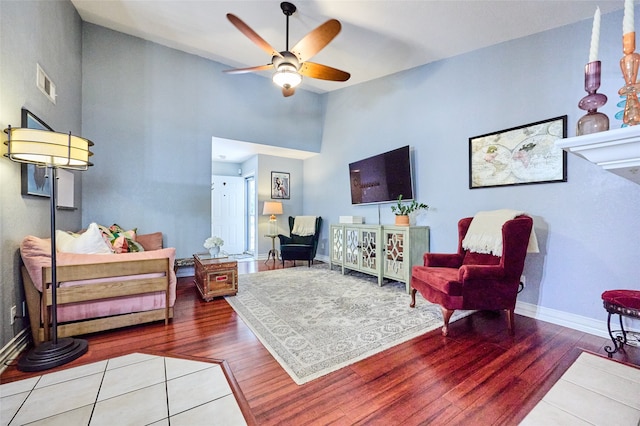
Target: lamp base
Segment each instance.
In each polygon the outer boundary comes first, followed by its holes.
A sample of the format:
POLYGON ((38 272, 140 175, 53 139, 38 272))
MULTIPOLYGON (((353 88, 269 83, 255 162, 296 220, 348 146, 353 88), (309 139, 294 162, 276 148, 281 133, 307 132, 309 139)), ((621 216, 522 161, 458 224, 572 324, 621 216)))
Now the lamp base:
POLYGON ((18 370, 25 372, 32 372, 50 369, 70 362, 80 357, 88 351, 88 342, 82 339, 64 338, 60 338, 55 345, 52 341, 44 342, 31 350, 20 359, 17 366, 18 370))

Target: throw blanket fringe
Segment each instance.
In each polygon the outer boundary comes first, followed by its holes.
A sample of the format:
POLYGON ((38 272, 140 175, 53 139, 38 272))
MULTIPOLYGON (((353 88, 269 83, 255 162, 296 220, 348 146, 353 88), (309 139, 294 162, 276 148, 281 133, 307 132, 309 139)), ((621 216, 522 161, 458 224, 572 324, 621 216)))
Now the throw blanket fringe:
POLYGON ((309 236, 315 234, 315 230, 316 216, 296 216, 294 219, 294 225, 291 233, 301 236, 309 236))
MULTIPOLYGON (((519 216, 527 214, 525 212, 505 209, 479 212, 474 216, 466 235, 462 243, 462 247, 466 250, 473 252, 489 254, 500 257, 502 253, 502 227, 505 222, 519 216)), ((536 235, 532 227, 527 252, 538 253, 539 251, 536 235)))

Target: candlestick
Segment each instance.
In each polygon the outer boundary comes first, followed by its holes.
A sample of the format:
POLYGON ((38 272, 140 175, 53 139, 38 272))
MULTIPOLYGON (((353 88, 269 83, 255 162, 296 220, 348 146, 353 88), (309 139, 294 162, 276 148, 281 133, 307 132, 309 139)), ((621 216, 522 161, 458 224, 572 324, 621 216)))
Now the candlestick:
POLYGON ((626 100, 623 117, 623 122, 628 125, 635 125, 640 124, 640 103, 638 99, 637 93, 640 89, 640 85, 637 83, 638 69, 640 65, 640 54, 635 52, 635 32, 623 33, 623 49, 624 55, 620 62, 621 70, 626 84, 620 89, 618 93, 626 96, 626 100))
POLYGON ((589 63, 597 61, 598 59, 599 38, 600 32, 600 25, 601 15, 599 7, 597 7, 594 16, 592 30, 590 49, 589 58, 589 63))
POLYGON ((581 99, 578 105, 582 110, 588 111, 587 114, 580 118, 577 123, 576 134, 578 136, 609 130, 609 118, 604 114, 596 110, 607 102, 607 97, 603 94, 595 93, 600 86, 601 78, 601 61, 594 61, 589 63, 585 67, 585 90, 589 94, 581 99))
POLYGON ((628 33, 635 32, 634 25, 634 4, 633 0, 625 0, 624 6, 623 27, 623 35, 628 33))

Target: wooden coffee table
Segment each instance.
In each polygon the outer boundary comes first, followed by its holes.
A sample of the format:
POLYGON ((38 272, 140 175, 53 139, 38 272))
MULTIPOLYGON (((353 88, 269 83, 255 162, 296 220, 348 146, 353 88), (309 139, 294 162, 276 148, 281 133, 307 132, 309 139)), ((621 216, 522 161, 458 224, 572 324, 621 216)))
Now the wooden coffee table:
POLYGON ((205 301, 209 301, 217 297, 231 295, 236 295, 238 290, 238 275, 237 262, 235 259, 226 257, 222 258, 213 258, 207 253, 198 253, 193 255, 194 259, 195 273, 195 277, 194 281, 202 297, 205 301))

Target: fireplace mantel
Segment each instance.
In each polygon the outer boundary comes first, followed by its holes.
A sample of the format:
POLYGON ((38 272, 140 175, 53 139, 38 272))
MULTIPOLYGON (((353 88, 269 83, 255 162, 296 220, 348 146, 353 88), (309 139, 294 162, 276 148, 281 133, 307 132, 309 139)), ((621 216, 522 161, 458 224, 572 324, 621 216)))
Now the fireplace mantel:
POLYGON ((578 155, 593 163, 598 165, 611 172, 640 184, 640 125, 621 128, 575 137, 556 140, 555 145, 565 150, 578 155))

